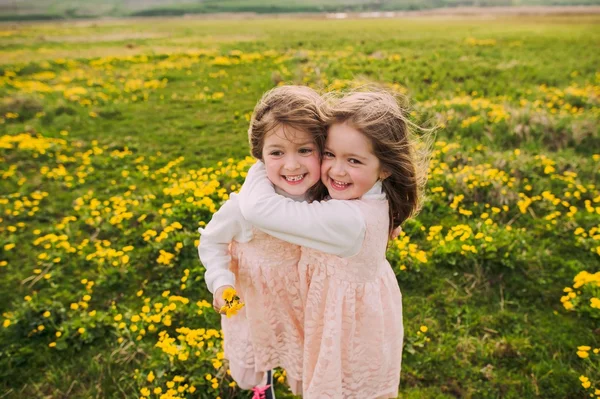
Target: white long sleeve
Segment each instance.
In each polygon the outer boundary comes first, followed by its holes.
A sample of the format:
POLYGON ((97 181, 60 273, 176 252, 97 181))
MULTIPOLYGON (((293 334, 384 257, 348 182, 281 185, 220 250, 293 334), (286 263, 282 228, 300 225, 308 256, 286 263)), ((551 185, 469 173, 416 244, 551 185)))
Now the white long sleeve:
POLYGON ((238 198, 242 214, 249 223, 268 234, 285 241, 339 256, 348 257, 355 255, 360 251, 365 235, 366 227, 364 218, 357 204, 350 201, 331 200, 320 202, 297 202, 279 195, 275 191, 266 174, 266 170, 262 162, 257 162, 249 171, 238 198))
POLYGON ((225 202, 217 212, 213 215, 211 220, 204 229, 198 229, 201 233, 200 243, 198 249, 200 259, 206 270, 205 275, 205 279, 209 290, 212 294, 220 287, 227 285, 235 286, 235 277, 229 268, 231 260, 230 249, 230 245, 233 240, 241 242, 248 242, 251 238, 251 230, 241 214, 237 196, 236 194, 232 194, 229 200, 225 202))

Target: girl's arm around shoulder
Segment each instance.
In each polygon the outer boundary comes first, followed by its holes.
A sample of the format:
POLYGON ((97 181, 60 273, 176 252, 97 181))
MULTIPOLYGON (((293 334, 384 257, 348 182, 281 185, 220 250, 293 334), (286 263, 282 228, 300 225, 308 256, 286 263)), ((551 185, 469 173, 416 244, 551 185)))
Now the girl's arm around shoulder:
POLYGON ((231 258, 229 248, 230 244, 234 239, 247 241, 250 237, 243 237, 249 234, 244 227, 244 221, 241 213, 236 195, 232 194, 231 198, 223 204, 219 210, 213 215, 211 220, 204 229, 198 229, 201 233, 200 243, 198 249, 200 259, 206 270, 205 278, 209 291, 213 294, 219 288, 226 285, 234 286, 235 280, 235 276, 229 269, 231 258))
POLYGON ((295 201, 277 194, 267 177, 265 168, 262 162, 257 162, 249 171, 239 196, 239 203, 242 214, 247 221, 257 228, 277 238, 294 244, 308 247, 332 254, 344 257, 353 256, 359 252, 365 235, 365 220, 357 204, 352 201, 342 201, 334 200, 310 203, 295 201))

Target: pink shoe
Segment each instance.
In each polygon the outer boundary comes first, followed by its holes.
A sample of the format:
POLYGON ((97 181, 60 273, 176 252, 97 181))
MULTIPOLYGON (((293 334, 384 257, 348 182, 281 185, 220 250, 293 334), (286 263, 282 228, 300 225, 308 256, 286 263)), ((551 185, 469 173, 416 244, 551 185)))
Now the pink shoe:
POLYGON ((266 376, 266 381, 264 386, 258 386, 253 388, 252 390, 254 393, 252 399, 276 399, 275 396, 272 369, 266 372, 265 378, 266 376))
POLYGON ((265 385, 267 386, 255 387, 252 390, 253 394, 252 399, 267 399, 267 394, 270 389, 271 385, 265 385))

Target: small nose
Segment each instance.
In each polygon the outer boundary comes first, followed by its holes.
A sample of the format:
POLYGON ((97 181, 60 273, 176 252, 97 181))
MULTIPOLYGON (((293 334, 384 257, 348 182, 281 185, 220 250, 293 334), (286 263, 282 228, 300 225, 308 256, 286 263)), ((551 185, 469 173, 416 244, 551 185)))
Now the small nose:
POLYGON ((345 171, 344 167, 341 163, 336 161, 332 166, 331 169, 334 175, 337 176, 343 176, 345 175, 345 171))
POLYGON ((295 156, 291 155, 286 158, 285 167, 288 170, 292 171, 298 169, 300 166, 300 164, 295 156))

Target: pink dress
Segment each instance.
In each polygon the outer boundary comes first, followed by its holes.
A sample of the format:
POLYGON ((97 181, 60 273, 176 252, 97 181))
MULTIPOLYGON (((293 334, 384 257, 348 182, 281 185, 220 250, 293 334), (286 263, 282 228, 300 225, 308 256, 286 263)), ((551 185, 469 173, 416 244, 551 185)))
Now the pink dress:
POLYGON ((356 256, 343 258, 303 247, 300 261, 298 266, 305 305, 303 387, 303 397, 309 399, 344 398, 394 398, 398 396, 403 341, 402 296, 394 273, 386 258, 389 223, 387 200, 357 200, 366 222, 366 235, 360 251, 356 256))
POLYGON ((256 229, 253 229, 253 239, 246 243, 233 242, 231 248, 232 261, 230 270, 235 274, 236 280, 235 287, 241 299, 246 305, 238 315, 222 319, 222 326, 224 334, 225 357, 235 365, 252 371, 263 372, 278 367, 285 368, 290 387, 295 394, 301 391, 303 344, 304 340, 303 323, 304 316, 303 303, 300 293, 298 266, 301 251, 299 246, 282 241, 256 229))

